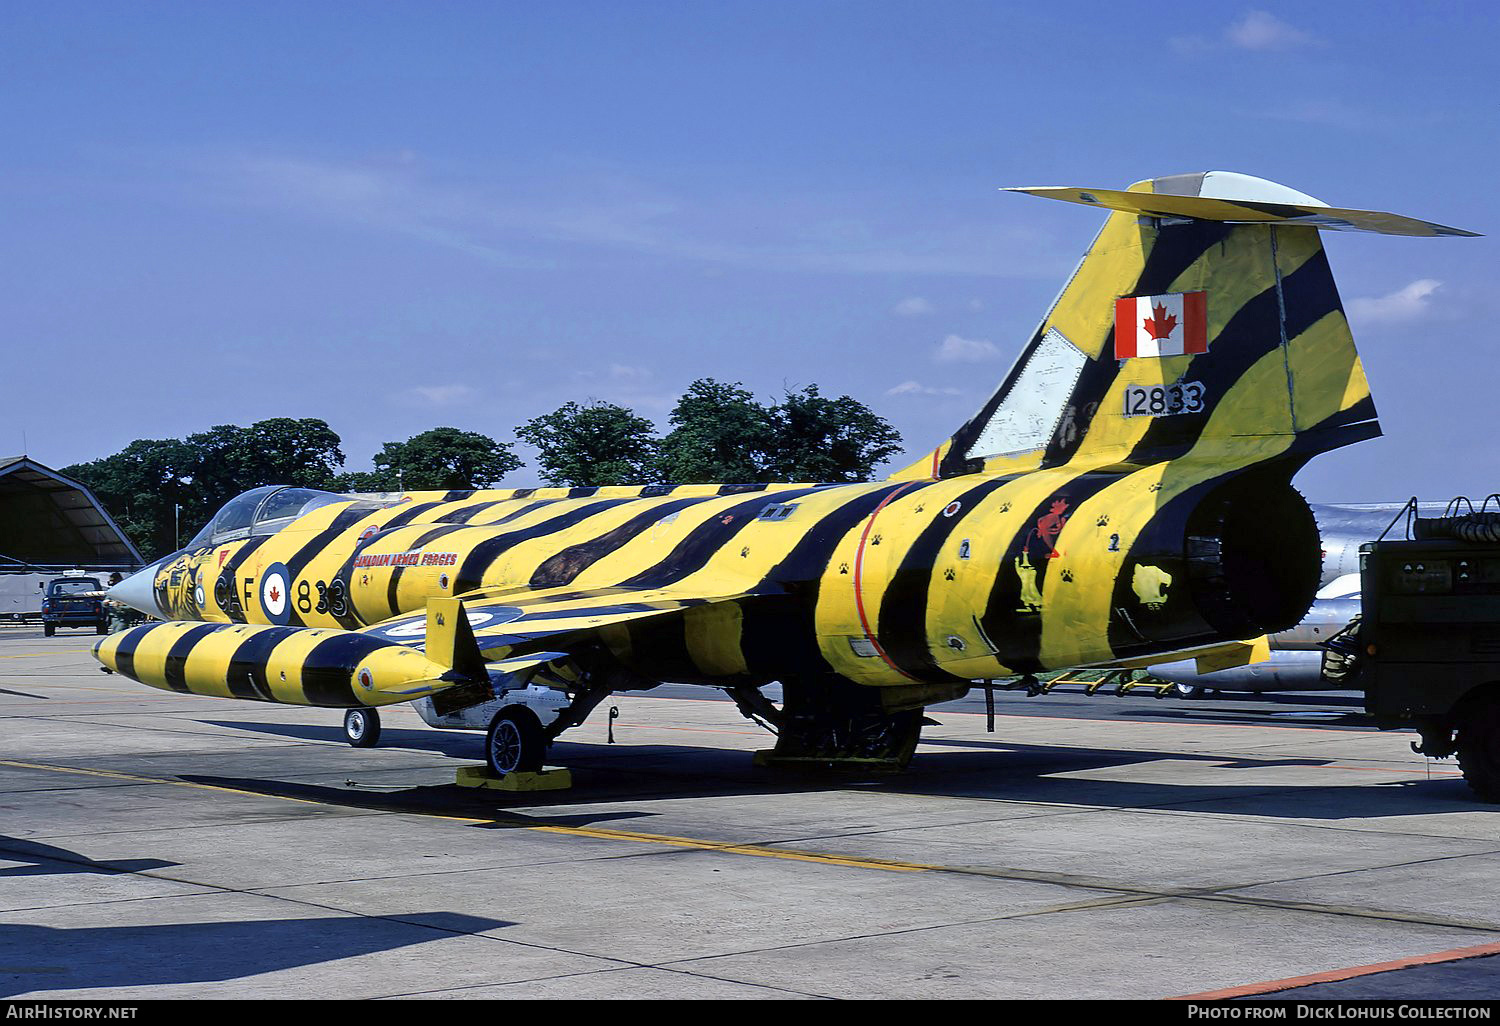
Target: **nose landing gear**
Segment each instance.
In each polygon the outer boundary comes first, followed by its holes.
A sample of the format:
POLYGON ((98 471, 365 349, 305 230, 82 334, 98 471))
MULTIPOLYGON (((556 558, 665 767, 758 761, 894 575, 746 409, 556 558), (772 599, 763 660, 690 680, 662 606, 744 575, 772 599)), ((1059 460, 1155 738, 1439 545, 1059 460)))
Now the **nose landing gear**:
POLYGON ((343 729, 346 742, 353 747, 366 748, 375 746, 379 739, 381 727, 379 713, 374 709, 347 709, 343 723, 343 729))

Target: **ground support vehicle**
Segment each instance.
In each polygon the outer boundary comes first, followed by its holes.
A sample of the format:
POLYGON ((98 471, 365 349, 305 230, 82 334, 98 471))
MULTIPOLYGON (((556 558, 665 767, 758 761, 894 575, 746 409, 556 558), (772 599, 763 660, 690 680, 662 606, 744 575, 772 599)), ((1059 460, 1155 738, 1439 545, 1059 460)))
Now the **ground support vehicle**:
POLYGON ((1434 518, 1420 518, 1408 507, 1406 537, 1380 540, 1364 547, 1362 555, 1362 620, 1332 643, 1359 660, 1358 679, 1366 694, 1366 708, 1382 729, 1415 728, 1422 735, 1414 750, 1431 757, 1457 756, 1467 783, 1485 801, 1500 802, 1500 504, 1493 495, 1477 513, 1464 501, 1465 512, 1434 518))
POLYGON ((97 578, 82 576, 64 576, 53 581, 48 585, 41 612, 45 637, 52 637, 58 627, 92 627, 100 635, 109 633, 109 622, 103 599, 103 586, 97 578))

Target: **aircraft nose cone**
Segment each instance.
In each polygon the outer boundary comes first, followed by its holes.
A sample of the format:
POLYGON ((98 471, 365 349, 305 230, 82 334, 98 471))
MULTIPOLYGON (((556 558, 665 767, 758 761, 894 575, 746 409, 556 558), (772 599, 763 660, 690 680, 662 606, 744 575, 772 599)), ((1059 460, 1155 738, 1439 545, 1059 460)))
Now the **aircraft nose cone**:
POLYGON ((167 616, 156 603, 154 583, 155 577, 165 560, 158 560, 106 590, 106 598, 129 606, 154 617, 162 617, 167 616))

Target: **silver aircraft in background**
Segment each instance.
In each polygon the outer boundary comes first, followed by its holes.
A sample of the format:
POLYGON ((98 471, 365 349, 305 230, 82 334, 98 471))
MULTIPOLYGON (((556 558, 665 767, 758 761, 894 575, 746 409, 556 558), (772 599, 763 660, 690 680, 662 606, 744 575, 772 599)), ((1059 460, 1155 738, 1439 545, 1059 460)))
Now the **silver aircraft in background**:
MULTIPOLYGON (((1302 621, 1293 628, 1269 636, 1270 657, 1263 661, 1200 674, 1195 658, 1151 665, 1146 671, 1153 677, 1176 684, 1179 696, 1193 699, 1211 691, 1246 692, 1341 690, 1347 686, 1339 677, 1337 657, 1326 667, 1323 643, 1361 613, 1360 546, 1377 539, 1408 507, 1408 503, 1374 503, 1370 504, 1309 504, 1317 521, 1322 543, 1322 571, 1315 601, 1302 621)), ((1444 503, 1418 505, 1421 515, 1442 515, 1444 503)))

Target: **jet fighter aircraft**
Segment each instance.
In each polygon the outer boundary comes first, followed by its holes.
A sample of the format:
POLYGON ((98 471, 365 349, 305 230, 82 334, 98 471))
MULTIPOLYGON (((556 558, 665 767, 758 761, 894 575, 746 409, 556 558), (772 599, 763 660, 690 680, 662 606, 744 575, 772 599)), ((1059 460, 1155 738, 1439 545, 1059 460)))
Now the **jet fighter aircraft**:
POLYGON ((912 755, 927 705, 962 696, 973 681, 1058 668, 1128 662, 1281 631, 1300 621, 1319 586, 1319 536, 1311 511, 1288 482, 1312 455, 1379 435, 1376 413, 1321 242, 1320 229, 1421 236, 1474 234, 1393 214, 1331 207, 1302 193, 1244 174, 1209 172, 1144 180, 1126 189, 1026 188, 1015 191, 1109 210, 1105 225, 991 398, 942 445, 882 483, 747 484, 417 492, 385 497, 344 496, 293 488, 258 489, 231 500, 188 546, 113 588, 110 596, 167 619, 101 639, 94 652, 106 667, 158 688, 213 696, 359 710, 424 698, 448 714, 542 687, 567 697, 546 723, 523 702, 501 703, 489 727, 486 756, 497 774, 538 768, 548 744, 611 693, 669 681, 721 687, 778 735, 769 763, 902 767, 912 755), (772 680, 784 685, 780 708, 759 691, 772 680))

